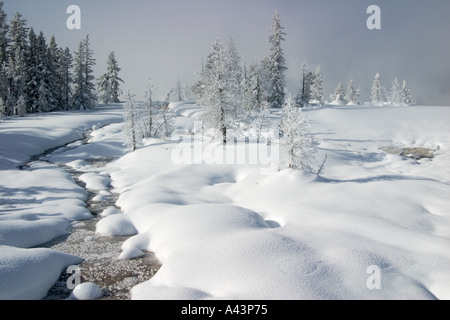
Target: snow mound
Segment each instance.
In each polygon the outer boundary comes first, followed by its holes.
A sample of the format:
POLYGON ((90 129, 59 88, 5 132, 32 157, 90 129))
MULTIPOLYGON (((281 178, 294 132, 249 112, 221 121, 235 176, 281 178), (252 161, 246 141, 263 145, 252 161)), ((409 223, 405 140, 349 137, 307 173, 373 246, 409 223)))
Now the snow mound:
POLYGON ((144 253, 141 249, 131 247, 126 249, 120 254, 118 259, 123 260, 128 260, 140 257, 144 255, 144 253))
POLYGON ((20 220, 2 221, 0 224, 0 245, 5 245, 23 248, 29 248, 49 241, 59 236, 64 235, 69 233, 72 226, 71 223, 66 220, 60 219, 43 219, 34 221, 20 220))
POLYGON ((101 288, 100 288, 95 284, 91 282, 86 282, 78 285, 74 288, 68 299, 71 300, 93 300, 100 299, 104 294, 101 288))
POLYGON ((128 236, 138 234, 136 229, 131 222, 125 215, 121 214, 116 214, 105 217, 96 224, 96 231, 98 234, 110 236, 128 236))
POLYGON ((44 298, 51 287, 57 280, 64 268, 70 265, 78 264, 82 262, 81 258, 71 255, 48 249, 23 249, 0 245, 0 300, 34 300, 44 298))

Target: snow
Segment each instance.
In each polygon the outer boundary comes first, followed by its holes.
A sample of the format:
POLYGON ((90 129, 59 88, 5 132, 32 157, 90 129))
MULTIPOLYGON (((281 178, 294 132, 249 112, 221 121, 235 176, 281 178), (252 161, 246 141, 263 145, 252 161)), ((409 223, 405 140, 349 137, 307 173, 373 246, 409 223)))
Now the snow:
MULTIPOLYGON (((311 165, 316 170, 327 157, 322 175, 285 169, 267 174, 262 164, 210 161, 230 150, 208 140, 203 142, 202 164, 175 161, 180 144, 177 139, 169 140, 147 139, 143 147, 125 155, 120 123, 94 131, 89 144, 75 144, 59 150, 48 158, 85 173, 79 177, 89 189, 98 192, 99 201, 108 195, 110 184, 118 198, 116 205, 104 208, 95 233, 111 236, 127 236, 118 259, 134 259, 149 251, 154 252, 162 266, 154 277, 133 287, 130 297, 137 299, 450 299, 450 213, 450 169, 450 130, 448 126, 450 107, 417 106, 407 107, 366 106, 329 106, 304 110, 308 117, 311 131, 321 143, 311 165), (426 148, 433 151, 435 157, 415 160, 393 152, 404 148, 426 148), (372 290, 367 286, 374 266, 380 271, 381 288, 372 290), (88 161, 93 155, 112 160, 105 168, 98 169, 88 161)), ((77 186, 60 167, 40 161, 23 171, 10 166, 24 158, 1 149, 8 162, 0 172, 0 243, 10 246, 0 246, 0 297, 8 297, 10 293, 17 298, 27 298, 20 287, 25 287, 15 270, 21 270, 28 276, 41 270, 36 257, 44 256, 55 269, 44 270, 48 279, 29 280, 37 287, 34 297, 42 297, 50 283, 73 258, 51 250, 17 248, 39 245, 43 240, 40 228, 48 238, 67 231, 68 222, 85 218, 86 191, 77 186)), ((174 116, 176 132, 183 134, 198 133, 195 122, 204 110, 194 104, 176 103, 169 107, 174 116)), ((84 297, 96 299, 95 289, 86 284, 84 297)), ((271 118, 273 128, 278 126, 280 112, 273 110, 271 118)), ((24 137, 36 127, 27 117, 30 129, 22 129, 24 137)), ((2 127, 0 124, 0 138, 15 130, 2 127)), ((45 130, 41 139, 57 134, 52 130, 45 130)), ((78 121, 75 116, 71 129, 78 131, 78 121)), ((107 117, 100 112, 94 117, 107 117)), ((116 121, 115 115, 108 120, 116 121)))
POLYGON ((68 300, 95 300, 100 298, 104 295, 102 290, 95 284, 91 282, 86 282, 78 285, 74 288, 69 297, 68 300))
POLYGON ((9 300, 33 300, 43 298, 52 285, 56 282, 62 270, 67 266, 82 263, 81 259, 75 256, 62 253, 53 250, 45 249, 24 249, 0 245, 0 300, 8 299, 9 300))

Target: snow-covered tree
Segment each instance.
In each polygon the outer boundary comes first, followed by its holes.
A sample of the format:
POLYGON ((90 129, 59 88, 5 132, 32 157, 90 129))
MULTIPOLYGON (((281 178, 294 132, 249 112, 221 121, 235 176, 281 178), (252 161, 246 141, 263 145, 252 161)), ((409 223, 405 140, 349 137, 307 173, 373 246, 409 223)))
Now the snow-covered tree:
POLYGON ((407 86, 406 81, 403 81, 401 91, 401 99, 404 104, 408 105, 408 106, 412 104, 411 93, 407 86))
POLYGON ((319 105, 319 106, 323 104, 324 100, 323 86, 323 82, 321 70, 320 66, 321 65, 317 66, 313 76, 313 80, 311 84, 311 95, 312 103, 319 105))
POLYGON ((7 49, 9 41, 8 35, 8 31, 9 27, 7 21, 7 15, 4 11, 3 8, 4 2, 0 0, 0 66, 5 62, 7 62, 7 49))
POLYGON ((243 99, 242 103, 244 111, 248 114, 261 108, 264 102, 268 102, 268 74, 265 65, 264 61, 255 61, 250 67, 249 71, 247 73, 245 85, 245 89, 243 93, 243 99))
POLYGON ((316 153, 319 143, 311 132, 308 119, 302 109, 295 107, 293 100, 288 96, 282 110, 282 117, 280 129, 283 135, 280 141, 284 165, 288 168, 293 169, 298 169, 308 171, 312 171, 311 164, 313 159, 313 155, 316 153))
POLYGON ((351 79, 347 87, 346 94, 346 99, 348 104, 360 105, 360 97, 359 90, 355 88, 355 84, 353 79, 351 79))
POLYGON ((7 100, 7 110, 11 111, 11 107, 12 105, 14 110, 18 110, 16 105, 20 97, 23 96, 26 84, 26 74, 27 70, 26 56, 25 54, 27 50, 27 36, 26 19, 23 19, 20 13, 16 12, 10 23, 9 32, 10 44, 7 48, 8 61, 5 69, 4 69, 7 79, 8 85, 7 100))
POLYGON ((75 86, 72 98, 72 106, 76 109, 90 109, 94 107, 97 101, 97 98, 95 92, 95 86, 94 82, 95 78, 93 74, 93 68, 95 65, 95 60, 93 57, 93 52, 90 48, 89 34, 85 39, 79 43, 78 51, 75 54, 74 79, 74 84, 75 86))
POLYGON ((135 95, 128 91, 125 96, 126 102, 124 105, 124 129, 123 133, 125 145, 129 148, 134 152, 140 144, 141 140, 141 134, 139 130, 139 123, 137 118, 138 116, 138 110, 134 99, 135 95))
POLYGON ((69 48, 64 49, 60 49, 59 62, 56 70, 59 86, 59 102, 62 109, 67 110, 71 108, 70 100, 72 91, 72 86, 73 80, 72 76, 73 58, 69 48))
POLYGON ((301 82, 299 90, 295 99, 295 106, 301 108, 305 107, 309 104, 313 94, 312 89, 315 79, 315 75, 307 66, 304 62, 301 69, 301 82))
POLYGON ((108 57, 107 62, 107 69, 106 73, 99 78, 97 83, 99 95, 100 100, 105 104, 114 103, 119 103, 120 101, 119 97, 121 93, 120 84, 123 80, 119 77, 119 73, 121 69, 118 65, 114 52, 111 52, 108 57))
POLYGON ((286 34, 283 30, 278 10, 277 10, 273 18, 272 25, 272 33, 269 37, 269 42, 271 46, 270 50, 269 61, 270 89, 268 96, 268 99, 271 107, 276 108, 283 108, 285 97, 285 73, 288 68, 287 67, 286 62, 281 44, 285 39, 286 34))
POLYGON ((257 116, 254 123, 255 128, 256 128, 258 140, 261 136, 263 131, 268 128, 270 124, 270 121, 269 117, 271 113, 270 106, 269 108, 269 104, 267 101, 263 101, 261 106, 258 110, 257 116))
POLYGON ((371 96, 370 96, 372 104, 383 104, 385 101, 383 90, 380 79, 380 75, 381 74, 377 73, 374 80, 371 90, 371 96))
POLYGON ((205 65, 200 75, 200 79, 195 88, 196 92, 200 95, 199 103, 206 107, 206 112, 203 117, 205 128, 210 129, 218 130, 224 143, 226 143, 226 138, 227 128, 232 127, 237 114, 236 109, 239 104, 240 94, 238 90, 241 82, 239 74, 239 69, 236 64, 238 60, 231 41, 227 49, 223 47, 220 40, 216 39, 212 45, 205 65))
POLYGON ((334 97, 333 102, 334 102, 338 104, 347 104, 346 93, 346 91, 344 85, 340 81, 334 92, 333 97, 334 97))
MULTIPOLYGON (((7 16, 3 9, 3 1, 0 1, 0 97, 4 103, 7 96, 8 83, 6 73, 5 66, 8 61, 7 51, 8 43, 9 43, 8 32, 9 27, 7 23, 7 16)), ((5 104, 2 105, 6 108, 5 104)), ((6 109, 3 111, 6 112, 6 109)))
POLYGON ((395 78, 390 91, 389 100, 390 104, 396 106, 402 104, 402 91, 399 83, 397 78, 395 78))

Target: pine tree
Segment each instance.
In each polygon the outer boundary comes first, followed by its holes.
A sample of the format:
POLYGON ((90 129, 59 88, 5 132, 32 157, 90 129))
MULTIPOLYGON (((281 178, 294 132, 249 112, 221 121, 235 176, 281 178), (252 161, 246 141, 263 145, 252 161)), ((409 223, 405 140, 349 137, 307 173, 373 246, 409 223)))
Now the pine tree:
POLYGON ((267 79, 266 69, 263 61, 256 61, 251 65, 247 75, 245 85, 245 89, 243 93, 243 99, 242 103, 244 111, 249 114, 262 108, 264 102, 267 102, 268 98, 267 93, 267 88, 268 84, 267 79))
POLYGON ((380 78, 380 74, 378 73, 377 73, 374 80, 371 91, 371 100, 373 104, 383 104, 385 101, 383 92, 383 88, 381 84, 380 78))
POLYGON ((255 121, 255 125, 258 139, 260 139, 261 136, 264 129, 268 127, 270 123, 269 118, 271 112, 268 101, 264 101, 258 111, 258 113, 257 117, 255 121))
POLYGON ((306 106, 310 103, 310 101, 312 98, 312 88, 315 80, 314 77, 314 73, 307 68, 306 63, 303 63, 301 70, 301 81, 300 88, 296 97, 295 102, 295 106, 298 107, 302 108, 306 106))
POLYGON ((346 91, 341 81, 339 83, 334 92, 334 102, 340 104, 347 104, 346 93, 346 91))
POLYGON ((124 81, 119 77, 119 73, 121 69, 118 65, 114 52, 111 52, 108 57, 107 62, 107 72, 99 78, 97 85, 101 101, 106 104, 113 103, 119 103, 120 101, 119 97, 121 93, 120 86, 120 82, 124 81))
MULTIPOLYGON (((3 1, 0 1, 0 97, 3 102, 3 107, 6 108, 4 103, 7 96, 8 84, 6 73, 6 65, 8 61, 7 50, 9 42, 8 33, 9 27, 7 23, 7 16, 3 9, 3 1)), ((6 113, 6 109, 3 109, 4 113, 6 113)))
POLYGON ((277 10, 273 18, 272 25, 272 33, 269 38, 269 42, 271 46, 270 50, 269 61, 270 86, 269 99, 270 106, 274 108, 282 108, 284 104, 285 94, 285 71, 287 70, 286 61, 281 46, 281 42, 285 40, 284 36, 287 34, 283 31, 284 27, 281 26, 281 22, 278 10, 277 10))
POLYGON ((287 168, 294 169, 298 169, 308 171, 312 171, 311 164, 313 158, 313 154, 316 153, 319 143, 311 133, 308 120, 301 108, 295 107, 293 100, 288 96, 282 110, 282 119, 280 128, 283 135, 280 141, 284 159, 284 164, 287 168))
POLYGON ((321 65, 317 66, 315 71, 314 73, 313 80, 311 86, 311 97, 313 101, 313 103, 318 105, 320 106, 322 105, 324 101, 323 86, 323 82, 321 70, 320 66, 321 65))
POLYGON ((391 105, 398 106, 403 103, 402 98, 402 91, 399 83, 397 78, 396 77, 392 85, 389 97, 389 101, 391 105))
POLYGON ((7 112, 11 112, 12 109, 15 115, 17 110, 19 110, 16 105, 20 97, 24 98, 23 96, 26 84, 26 72, 27 66, 25 53, 27 50, 27 36, 26 19, 23 19, 20 13, 16 12, 10 23, 9 33, 9 37, 11 40, 10 44, 7 49, 8 61, 6 69, 4 70, 7 78, 8 87, 7 98, 7 112))
POLYGON ((73 58, 69 48, 64 49, 59 49, 59 58, 56 70, 57 79, 58 87, 58 99, 60 106, 63 110, 67 110, 71 109, 70 101, 71 97, 71 88, 73 80, 72 76, 73 58))
POLYGON ((231 43, 225 50, 218 38, 212 45, 205 65, 200 75, 200 79, 196 86, 196 90, 200 95, 200 104, 204 105, 206 109, 203 119, 206 129, 219 130, 223 142, 226 143, 227 132, 227 128, 233 126, 237 115, 237 106, 239 105, 240 93, 239 85, 241 81, 239 77, 239 69, 236 64, 238 60, 237 54, 231 43))
POLYGON ((9 45, 8 31, 9 27, 7 21, 7 15, 4 11, 3 8, 4 2, 0 0, 0 67, 3 63, 8 61, 7 53, 8 43, 9 45))
POLYGON ((74 78, 75 89, 72 98, 72 104, 75 109, 81 109, 81 110, 94 108, 97 98, 95 94, 95 84, 92 82, 96 79, 93 74, 93 68, 95 65, 95 60, 93 57, 93 52, 90 48, 89 35, 87 35, 85 39, 80 42, 78 50, 75 54, 74 78))
POLYGON ((356 105, 360 104, 360 100, 358 91, 355 87, 354 81, 355 80, 351 79, 347 87, 346 95, 346 99, 348 104, 356 104, 356 105))
POLYGON ((124 129, 123 133, 124 135, 125 145, 133 151, 133 152, 137 150, 140 140, 140 133, 138 129, 137 110, 134 99, 135 95, 134 96, 129 90, 126 95, 126 102, 124 105, 124 129))
POLYGON ((405 105, 409 106, 412 104, 411 93, 407 86, 406 81, 403 81, 401 91, 401 99, 402 101, 405 105))

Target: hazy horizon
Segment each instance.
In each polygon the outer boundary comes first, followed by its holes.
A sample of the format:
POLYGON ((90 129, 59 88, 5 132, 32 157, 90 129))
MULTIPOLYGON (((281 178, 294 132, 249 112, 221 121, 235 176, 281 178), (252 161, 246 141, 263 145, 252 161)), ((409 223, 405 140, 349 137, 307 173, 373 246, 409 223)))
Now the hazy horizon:
POLYGON ((417 104, 438 105, 450 105, 450 43, 448 39, 450 2, 446 0, 427 1, 423 0, 373 1, 360 0, 319 1, 229 0, 225 2, 213 0, 133 0, 129 1, 119 0, 74 1, 60 0, 4 0, 4 9, 10 21, 16 11, 21 13, 28 23, 36 32, 43 31, 47 39, 54 35, 59 46, 76 50, 79 42, 89 33, 97 64, 95 71, 96 78, 106 71, 105 61, 110 51, 114 51, 122 70, 120 74, 125 83, 121 88, 125 91, 129 89, 139 96, 143 95, 149 76, 158 89, 157 94, 162 97, 175 85, 178 78, 182 83, 192 85, 196 80, 195 72, 201 69, 202 60, 206 59, 211 43, 218 37, 225 43, 230 36, 234 39, 241 58, 248 66, 256 59, 261 59, 269 53, 268 38, 274 13, 278 8, 284 30, 287 34, 283 47, 288 66, 287 79, 287 89, 295 95, 300 85, 300 69, 303 62, 313 67, 321 65, 324 82, 325 99, 341 81, 346 85, 352 77, 361 90, 363 99, 367 100, 374 75, 379 72, 384 86, 389 90, 396 76, 400 81, 406 80, 417 104), (365 11, 372 3, 381 7, 381 30, 369 30, 365 24, 370 15, 365 11), (65 24, 70 15, 65 12, 70 5, 78 5, 81 10, 81 30, 69 30, 65 24))

